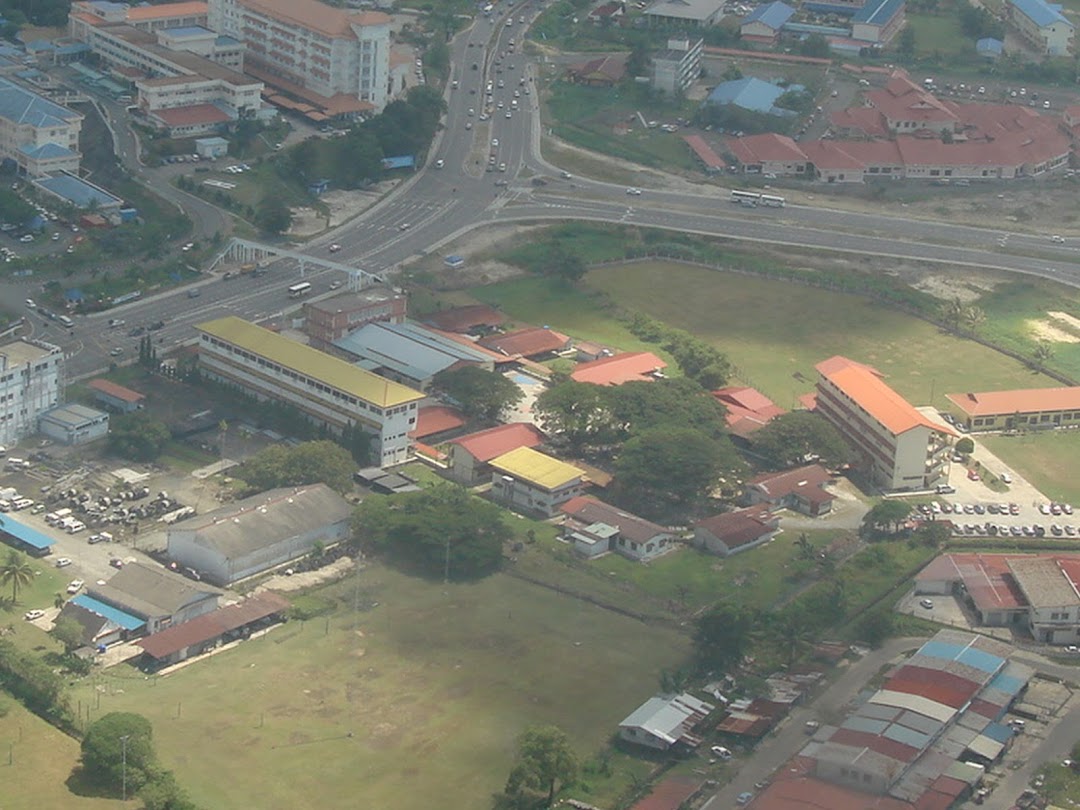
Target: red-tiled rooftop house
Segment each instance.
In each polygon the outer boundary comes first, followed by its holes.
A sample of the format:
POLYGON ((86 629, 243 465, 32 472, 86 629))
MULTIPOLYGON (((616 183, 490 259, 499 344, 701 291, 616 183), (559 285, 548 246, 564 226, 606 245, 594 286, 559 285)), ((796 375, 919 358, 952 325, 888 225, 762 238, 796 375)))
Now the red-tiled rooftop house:
POLYGON ((707 518, 695 524, 693 541, 695 546, 714 554, 725 557, 735 553, 748 550, 765 542, 777 534, 779 530, 779 518, 773 515, 766 506, 758 505, 720 514, 707 518))
POLYGON ((766 473, 750 479, 744 486, 744 499, 749 505, 764 504, 773 510, 790 509, 812 516, 819 516, 829 512, 835 496, 824 489, 825 485, 833 480, 833 476, 821 465, 812 464, 776 473, 766 473))
POLYGON ((567 348, 571 342, 569 337, 550 329, 541 327, 529 327, 485 337, 478 341, 479 345, 496 352, 508 358, 524 357, 530 359, 552 354, 567 348))
POLYGON ((145 395, 106 379, 99 378, 90 381, 87 386, 94 391, 96 400, 116 412, 128 413, 142 408, 145 400, 145 395))
POLYGON ((727 409, 726 420, 730 432, 742 438, 746 438, 766 424, 775 417, 787 412, 773 403, 770 399, 753 388, 732 386, 719 389, 712 392, 713 397, 727 409))
POLYGON ((427 439, 456 429, 465 425, 465 419, 455 409, 445 406, 437 405, 419 408, 417 415, 417 424, 415 429, 410 432, 410 436, 416 439, 427 439))
POLYGON ((608 357, 604 357, 577 365, 569 376, 575 381, 607 386, 616 386, 633 381, 652 381, 662 376, 662 372, 667 366, 666 362, 651 352, 618 353, 608 357))
POLYGON ((437 328, 450 332, 461 333, 470 333, 478 331, 487 331, 501 326, 505 320, 504 316, 492 307, 485 305, 470 305, 439 311, 426 316, 426 321, 437 328))
POLYGON ((521 447, 535 448, 542 444, 544 436, 536 427, 527 423, 510 423, 457 438, 450 443, 451 472, 454 480, 467 485, 474 485, 490 479, 492 470, 488 462, 504 454, 521 447))

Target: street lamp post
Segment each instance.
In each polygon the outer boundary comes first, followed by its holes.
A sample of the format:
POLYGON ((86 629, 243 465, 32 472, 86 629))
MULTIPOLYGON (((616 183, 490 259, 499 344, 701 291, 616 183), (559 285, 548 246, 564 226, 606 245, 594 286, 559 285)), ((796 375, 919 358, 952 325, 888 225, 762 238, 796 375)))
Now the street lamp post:
POLYGON ((122 744, 122 799, 126 803, 127 795, 126 770, 126 753, 127 743, 130 735, 123 735, 119 738, 122 744))

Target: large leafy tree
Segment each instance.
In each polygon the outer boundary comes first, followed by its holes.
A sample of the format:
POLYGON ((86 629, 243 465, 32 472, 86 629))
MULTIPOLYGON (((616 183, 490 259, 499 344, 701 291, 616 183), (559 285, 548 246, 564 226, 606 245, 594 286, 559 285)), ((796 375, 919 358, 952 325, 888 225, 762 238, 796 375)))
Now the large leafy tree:
POLYGON ((571 782, 577 777, 578 761, 565 732, 554 726, 540 726, 527 728, 518 739, 517 745, 518 751, 516 762, 509 776, 504 793, 517 807, 529 803, 535 793, 546 793, 543 806, 552 807, 557 787, 571 782))
POLYGON ((356 510, 353 520, 354 535, 359 542, 367 542, 397 558, 428 573, 460 578, 473 578, 491 573, 500 566, 503 544, 513 536, 501 509, 472 495, 457 485, 444 484, 423 491, 385 497, 368 497, 356 510))
POLYGON ((259 203, 255 211, 254 222, 259 229, 268 234, 279 234, 288 230, 292 222, 292 214, 287 204, 280 197, 271 195, 264 198, 259 203))
POLYGON ((646 381, 630 382, 609 390, 607 396, 613 421, 623 435, 634 435, 661 425, 674 425, 693 428, 712 437, 720 437, 725 430, 724 409, 699 383, 687 378, 675 378, 650 382, 646 381))
POLYGON ((163 423, 154 419, 144 412, 116 416, 111 422, 107 446, 110 452, 122 458, 142 462, 149 462, 154 460, 160 455, 171 436, 167 426, 163 423))
POLYGON ((298 486, 322 482, 339 493, 344 493, 351 488, 351 478, 355 465, 349 452, 333 441, 322 440, 303 443, 292 448, 279 445, 271 445, 244 462, 239 475, 253 488, 261 490, 284 486, 298 486))
POLYGON ((745 606, 728 603, 719 603, 695 620, 693 639, 695 657, 698 664, 705 671, 724 672, 742 660, 750 646, 759 621, 758 614, 745 606))
POLYGON ((0 582, 5 586, 11 586, 11 599, 13 604, 17 602, 19 590, 27 586, 34 580, 34 570, 24 555, 11 548, 0 568, 0 582))
POLYGON ((465 414, 470 417, 494 421, 507 409, 516 406, 524 397, 522 390, 510 380, 500 374, 474 366, 466 366, 461 368, 449 370, 439 373, 434 379, 434 385, 441 391, 457 403, 465 414))
POLYGON ((625 444, 616 463, 617 491, 622 502, 632 502, 643 512, 658 518, 701 500, 718 484, 722 473, 738 471, 744 464, 727 438, 717 440, 698 430, 668 425, 645 431, 625 444))
POLYGON ((904 501, 893 499, 883 499, 873 506, 865 515, 863 521, 864 528, 876 531, 884 531, 890 533, 896 533, 901 525, 910 515, 912 511, 912 506, 904 501))
POLYGON ((86 778, 119 794, 126 774, 126 783, 129 792, 136 792, 151 780, 155 771, 155 754, 150 721, 138 714, 125 712, 112 712, 92 723, 83 739, 81 763, 86 778))
POLYGON ((834 426, 818 414, 808 411, 796 411, 775 417, 753 435, 753 448, 773 465, 779 468, 792 466, 802 463, 809 457, 816 457, 825 465, 835 467, 850 460, 851 448, 834 426))
POLYGON ((568 380, 546 390, 538 396, 533 409, 539 418, 545 431, 575 448, 610 440, 612 432, 612 418, 610 408, 610 390, 596 385, 568 380))

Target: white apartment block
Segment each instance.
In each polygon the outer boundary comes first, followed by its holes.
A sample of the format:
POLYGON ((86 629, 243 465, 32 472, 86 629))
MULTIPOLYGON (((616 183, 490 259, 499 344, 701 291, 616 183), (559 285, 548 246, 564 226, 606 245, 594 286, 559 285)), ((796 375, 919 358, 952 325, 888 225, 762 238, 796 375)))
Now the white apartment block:
POLYGON ((328 115, 348 116, 381 111, 388 99, 390 51, 390 17, 382 12, 339 9, 315 0, 211 0, 209 7, 210 27, 219 33, 238 39, 247 46, 246 71, 282 91, 321 108, 328 115))
POLYGON ((703 40, 699 39, 694 41, 689 38, 669 39, 666 51, 655 54, 652 58, 653 73, 652 82, 654 88, 669 95, 685 92, 701 74, 701 61, 703 50, 703 40))
POLYGON ((105 0, 77 0, 71 4, 69 23, 74 38, 82 39, 74 34, 75 28, 104 24, 124 24, 145 31, 151 31, 188 26, 206 26, 208 18, 207 3, 199 0, 151 5, 133 5, 105 0))
POLYGON ((35 177, 59 171, 78 172, 80 161, 78 143, 84 116, 0 77, 0 158, 11 158, 24 175, 35 177))
POLYGON ((950 428, 932 421, 885 384, 880 373, 873 368, 837 355, 817 365, 818 374, 815 410, 835 426, 856 452, 858 466, 867 474, 874 485, 886 491, 929 489, 946 480, 950 453, 950 438, 956 435, 950 428))
POLYGON ((381 467, 408 461, 411 446, 408 433, 416 428, 418 403, 426 397, 423 393, 384 378, 330 355, 233 316, 198 324, 200 370, 210 378, 236 386, 262 400, 273 400, 294 406, 311 420, 337 430, 351 424, 373 435, 372 459, 381 467))
POLYGON ((61 395, 64 356, 60 348, 41 341, 23 339, 0 346, 0 444, 9 447, 20 439, 37 431, 39 417, 58 404, 61 395))
POLYGON ((1062 6, 1039 0, 1008 0, 1008 16, 1010 21, 1021 36, 1040 53, 1052 56, 1062 56, 1070 54, 1074 45, 1075 25, 1064 16, 1062 6))

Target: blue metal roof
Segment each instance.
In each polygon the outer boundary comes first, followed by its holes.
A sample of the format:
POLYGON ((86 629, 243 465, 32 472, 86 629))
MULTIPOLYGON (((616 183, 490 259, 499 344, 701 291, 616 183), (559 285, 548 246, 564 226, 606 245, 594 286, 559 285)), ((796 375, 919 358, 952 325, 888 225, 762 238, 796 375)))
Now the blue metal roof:
POLYGON ((121 204, 121 200, 105 191, 69 174, 61 174, 35 181, 35 184, 69 201, 80 208, 88 208, 93 200, 100 206, 112 207, 121 204))
POLYGON ((905 0, 867 0, 866 4, 853 17, 853 22, 883 26, 887 25, 904 7, 905 0))
POLYGON ((56 50, 57 55, 65 56, 88 52, 92 49, 86 43, 78 42, 63 45, 58 47, 56 50))
POLYGON ((1027 684, 1023 679, 1009 675, 1003 672, 994 677, 989 684, 990 688, 998 689, 1008 695, 1014 696, 1019 694, 1027 684))
POLYGON ((887 728, 881 736, 912 747, 920 751, 926 747, 930 739, 930 735, 894 723, 887 728))
POLYGON ((851 715, 841 724, 841 728, 878 735, 880 735, 889 725, 888 721, 857 715, 851 715))
POLYGON ((756 8, 742 21, 743 25, 753 22, 759 22, 775 30, 780 30, 785 23, 794 15, 795 9, 778 0, 756 8))
POLYGON ((56 46, 52 41, 46 40, 36 40, 26 43, 26 49, 31 53, 44 52, 54 50, 56 46))
POLYGON ((988 37, 977 40, 976 47, 977 52, 998 55, 1003 54, 1003 41, 993 38, 988 37))
POLYGON ((17 520, 7 515, 0 515, 0 531, 8 534, 25 544, 39 550, 45 550, 55 544, 54 539, 33 528, 21 523, 17 520))
POLYGON ((47 127, 65 125, 68 121, 79 117, 78 114, 21 87, 8 80, 0 78, 0 116, 20 124, 27 124, 37 127, 47 127))
POLYGON ((381 367, 386 367, 416 380, 424 380, 460 362, 483 363, 490 361, 488 355, 445 337, 417 324, 407 322, 400 324, 376 323, 368 324, 336 341, 333 344, 360 359, 357 365, 370 370, 381 367))
POLYGON ((19 151, 31 158, 40 159, 47 159, 71 156, 75 154, 72 150, 55 143, 47 143, 37 146, 32 146, 28 145, 19 147, 19 151))
POLYGON ((87 594, 80 594, 69 601, 112 622, 126 630, 135 630, 145 625, 145 620, 139 618, 118 609, 87 594))
POLYGON ((1001 743, 1005 743, 1012 739, 1014 733, 1012 729, 1004 725, 996 723, 989 723, 981 732, 981 734, 1001 743))
POLYGON ((405 156, 388 157, 383 159, 382 164, 384 169, 411 168, 415 166, 415 157, 410 154, 405 156))
POLYGON ((1047 3, 1043 0, 1011 0, 1011 4, 1021 13, 1039 27, 1043 27, 1058 23, 1063 23, 1073 28, 1073 24, 1063 16, 1061 5, 1047 3))
POLYGON ((803 89, 797 85, 785 88, 751 77, 746 77, 741 79, 722 83, 716 86, 707 98, 709 103, 724 105, 733 104, 747 110, 781 116, 795 115, 794 111, 776 107, 775 103, 778 98, 790 90, 803 89))
POLYGON ((973 648, 967 648, 955 659, 959 662, 975 668, 987 673, 996 673, 1005 663, 1005 659, 995 655, 973 648))
POLYGON ((163 30, 168 35, 176 37, 195 36, 204 35, 213 33, 207 28, 200 26, 179 26, 163 30))

